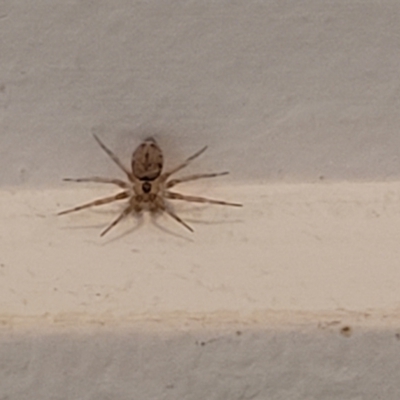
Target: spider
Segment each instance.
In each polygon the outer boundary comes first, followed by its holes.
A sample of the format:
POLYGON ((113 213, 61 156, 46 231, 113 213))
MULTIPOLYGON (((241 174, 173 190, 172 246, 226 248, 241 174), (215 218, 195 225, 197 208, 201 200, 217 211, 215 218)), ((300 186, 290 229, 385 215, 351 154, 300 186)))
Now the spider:
POLYGON ((93 135, 98 144, 127 176, 128 181, 99 177, 80 178, 76 179, 67 178, 63 181, 84 182, 91 182, 113 184, 124 190, 112 196, 101 198, 79 206, 59 212, 58 216, 96 206, 98 206, 120 200, 128 199, 128 203, 121 213, 101 233, 102 237, 132 212, 139 213, 143 210, 147 210, 151 212, 163 211, 193 233, 191 227, 172 211, 165 199, 186 200, 184 201, 241 207, 242 204, 234 203, 194 196, 185 195, 169 190, 180 183, 206 178, 210 178, 229 174, 225 172, 201 174, 195 174, 177 179, 168 179, 174 174, 184 168, 193 160, 206 151, 207 145, 188 158, 181 164, 166 172, 162 173, 163 165, 163 155, 161 149, 153 138, 148 138, 141 143, 132 154, 131 165, 131 172, 118 158, 97 136, 93 135))

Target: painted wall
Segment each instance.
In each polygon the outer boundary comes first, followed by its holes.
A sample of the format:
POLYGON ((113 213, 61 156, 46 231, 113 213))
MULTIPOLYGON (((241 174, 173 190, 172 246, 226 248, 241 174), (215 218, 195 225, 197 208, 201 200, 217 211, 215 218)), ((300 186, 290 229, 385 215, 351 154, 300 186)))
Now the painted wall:
POLYGON ((400 398, 399 372, 400 202, 399 166, 400 86, 400 3, 396 0, 215 1, 65 0, 3 0, 0 9, 0 397, 14 399, 133 399, 311 399, 400 398), (177 213, 196 230, 192 235, 165 214, 156 220, 127 218, 103 239, 97 235, 118 215, 118 205, 56 218, 56 212, 110 193, 110 188, 61 183, 61 178, 99 175, 118 176, 119 172, 90 135, 96 133, 127 163, 134 147, 149 134, 156 137, 165 151, 166 164, 174 165, 206 144, 210 147, 191 171, 231 170, 232 174, 218 181, 193 183, 187 193, 243 202, 244 208, 223 208, 175 202, 177 213))
POLYGON ((160 141, 171 165, 206 144, 210 146, 204 166, 217 169, 229 169, 236 181, 285 181, 294 182, 326 180, 397 180, 400 176, 400 112, 400 30, 398 1, 329 1, 311 0, 299 2, 277 1, 145 1, 97 1, 9 0, 0 5, 0 166, 2 185, 26 184, 32 186, 59 185, 63 176, 117 172, 90 136, 95 131, 126 161, 141 138, 152 134, 160 141))

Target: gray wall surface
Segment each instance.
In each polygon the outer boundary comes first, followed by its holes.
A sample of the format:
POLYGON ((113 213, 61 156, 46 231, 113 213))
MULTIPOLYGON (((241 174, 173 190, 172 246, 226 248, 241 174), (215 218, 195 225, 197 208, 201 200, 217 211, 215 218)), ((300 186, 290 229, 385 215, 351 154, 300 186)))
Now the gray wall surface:
POLYGON ((395 180, 400 178, 400 72, 400 4, 397 0, 371 1, 240 1, 134 1, 130 0, 96 1, 12 0, 0 4, 0 185, 59 186, 63 177, 102 174, 118 176, 118 172, 92 139, 91 133, 95 132, 128 163, 131 153, 140 140, 149 135, 156 136, 164 150, 167 163, 172 166, 206 144, 211 147, 196 167, 202 170, 231 170, 231 181, 243 182, 345 180, 395 180))

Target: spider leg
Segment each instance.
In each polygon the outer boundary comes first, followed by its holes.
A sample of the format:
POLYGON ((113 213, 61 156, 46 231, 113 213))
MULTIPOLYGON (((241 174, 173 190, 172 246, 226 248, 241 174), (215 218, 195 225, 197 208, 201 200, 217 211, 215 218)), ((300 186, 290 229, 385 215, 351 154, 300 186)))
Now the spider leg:
POLYGON ((170 216, 174 219, 181 224, 191 232, 194 232, 194 230, 177 215, 165 205, 163 200, 160 197, 159 200, 157 203, 157 207, 168 214, 170 216))
POLYGON ((164 181, 170 176, 175 173, 184 168, 192 161, 196 158, 200 156, 207 148, 207 145, 200 150, 185 160, 184 162, 173 169, 167 172, 165 172, 162 176, 162 180, 164 181))
POLYGON ((198 174, 192 175, 177 179, 174 179, 166 183, 166 188, 170 188, 174 186, 183 182, 186 182, 205 178, 209 178, 221 176, 229 174, 230 173, 226 171, 226 172, 215 173, 203 174, 198 174))
POLYGON ((129 184, 121 180, 117 179, 113 179, 98 177, 91 177, 87 178, 67 178, 63 179, 64 181, 75 182, 89 182, 102 183, 106 183, 113 184, 125 189, 129 188, 129 184))
POLYGON ((132 182, 132 176, 131 172, 127 169, 115 154, 109 149, 106 146, 94 133, 93 135, 94 137, 97 142, 100 146, 109 156, 120 168, 128 177, 130 181, 131 180, 132 182))
POLYGON ((170 199, 183 200, 191 202, 206 203, 221 205, 224 205, 240 207, 242 206, 242 204, 236 203, 227 202, 218 200, 210 199, 201 197, 185 195, 179 193, 167 191, 164 194, 166 198, 170 199))
POLYGON ((122 219, 126 217, 133 209, 131 205, 127 206, 122 212, 106 229, 101 232, 100 236, 103 236, 119 223, 122 219))
POLYGON ((93 201, 76 207, 59 212, 58 215, 61 215, 77 211, 88 208, 93 206, 97 206, 109 203, 129 197, 129 192, 125 191, 112 196, 99 199, 93 201))

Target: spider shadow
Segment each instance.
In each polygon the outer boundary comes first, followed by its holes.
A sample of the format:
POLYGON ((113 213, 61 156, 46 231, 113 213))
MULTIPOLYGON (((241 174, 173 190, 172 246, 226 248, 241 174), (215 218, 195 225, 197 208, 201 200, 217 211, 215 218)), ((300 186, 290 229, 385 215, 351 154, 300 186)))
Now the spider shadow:
MULTIPOLYGON (((136 231, 144 225, 144 215, 147 211, 137 213, 132 213, 123 219, 123 223, 119 224, 109 233, 107 233, 107 239, 102 242, 104 245, 109 244, 122 239, 136 231), (124 222, 131 218, 131 217, 135 219, 137 223, 127 229, 120 230, 124 222), (120 228, 118 233, 113 233, 117 230, 115 228, 120 228)), ((168 228, 164 225, 159 223, 159 218, 165 216, 166 212, 159 211, 150 212, 150 220, 155 227, 164 233, 187 242, 193 243, 194 239, 190 238, 183 233, 178 233, 174 230, 168 228)), ((184 218, 188 223, 207 225, 221 225, 237 223, 242 223, 243 219, 229 219, 225 218, 221 219, 210 219, 206 220, 200 217, 198 218, 192 218, 184 218)), ((189 214, 193 212, 199 213, 201 215, 203 210, 208 209, 208 205, 193 204, 193 203, 181 208, 172 202, 168 202, 168 207, 175 212, 175 208, 180 209, 179 214, 183 211, 189 214)), ((101 233, 107 226, 107 222, 102 223, 94 223, 83 225, 82 224, 63 227, 61 229, 75 230, 94 229, 98 229, 101 233)), ((110 215, 115 216, 116 212, 119 207, 108 209, 91 209, 90 212, 100 215, 110 215)), ((188 233, 193 234, 192 232, 188 233)))
MULTIPOLYGON (((105 245, 122 239, 127 236, 136 231, 144 225, 144 213, 140 213, 132 216, 137 220, 137 224, 115 235, 114 235, 104 242, 105 245)), ((158 215, 153 215, 153 213, 150 213, 151 223, 158 229, 162 232, 180 239, 182 239, 188 242, 194 242, 194 240, 187 237, 182 234, 177 233, 173 231, 158 223, 157 219, 162 216, 162 212, 158 215)))
POLYGON ((184 220, 186 221, 197 225, 205 225, 214 226, 212 225, 218 226, 216 225, 238 224, 243 223, 243 219, 217 219, 209 220, 192 218, 188 218, 184 220))
MULTIPOLYGON (((115 228, 105 235, 106 237, 102 244, 105 245, 118 241, 138 230, 144 225, 145 211, 140 213, 136 213, 130 214, 127 218, 123 219, 122 224, 118 224, 115 228), (132 217, 137 223, 126 229, 121 230, 125 221, 126 222, 132 217), (118 229, 119 227, 119 232, 115 233, 118 229)), ((167 228, 159 223, 158 219, 163 216, 164 212, 150 212, 150 219, 153 225, 162 232, 180 239, 182 239, 188 242, 194 242, 194 240, 182 234, 177 233, 172 230, 167 228)), ((99 235, 106 228, 108 223, 94 223, 82 225, 83 224, 75 225, 62 226, 61 229, 70 230, 96 230, 100 231, 99 235)), ((91 210, 92 213, 103 215, 115 215, 115 210, 98 210, 91 210)))
MULTIPOLYGON (((115 209, 90 209, 85 212, 90 212, 97 215, 110 215, 110 221, 106 221, 101 223, 91 223, 83 225, 82 224, 78 224, 63 226, 59 229, 72 230, 80 230, 91 229, 89 230, 97 229, 101 231, 105 229, 110 222, 111 222, 113 217, 121 210, 115 209)), ((136 230, 141 224, 138 224, 133 227, 132 231, 136 230)), ((134 217, 138 217, 140 216, 135 214, 134 217)), ((75 216, 72 218, 76 218, 79 216, 75 216)), ((56 214, 57 218, 59 216, 56 214)), ((127 219, 127 218, 123 220, 125 221, 127 219)))
MULTIPOLYGON (((205 219, 201 217, 202 213, 208 209, 209 207, 213 207, 213 205, 203 204, 188 202, 185 206, 180 209, 180 205, 179 207, 180 211, 178 211, 180 216, 184 213, 191 214, 195 213, 199 215, 198 217, 183 217, 185 221, 191 224, 200 225, 216 225, 235 224, 239 224, 244 222, 244 220, 240 218, 230 219, 232 218, 205 219)), ((168 202, 169 206, 171 206, 171 209, 175 211, 176 203, 168 202)), ((214 207, 220 207, 219 205, 214 207)))
MULTIPOLYGON (((133 216, 137 223, 129 228, 124 230, 121 232, 114 235, 111 233, 109 237, 105 241, 104 239, 103 245, 106 245, 120 240, 131 234, 141 228, 144 222, 143 219, 143 214, 135 214, 133 216)), ((127 218, 123 220, 126 222, 127 218)))
POLYGON ((167 228, 159 223, 158 220, 165 213, 158 212, 156 213, 152 213, 150 214, 151 218, 151 221, 154 226, 162 232, 174 237, 193 243, 195 241, 194 240, 183 234, 178 233, 168 228, 167 228))

